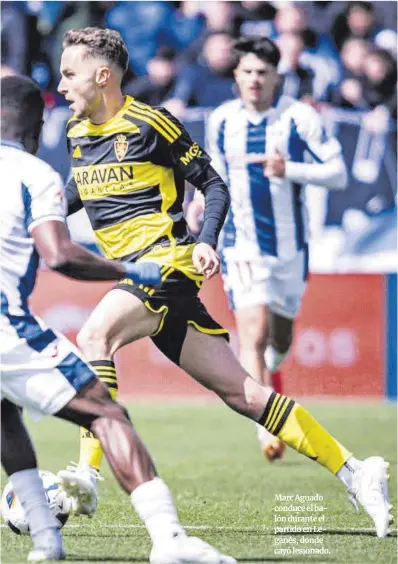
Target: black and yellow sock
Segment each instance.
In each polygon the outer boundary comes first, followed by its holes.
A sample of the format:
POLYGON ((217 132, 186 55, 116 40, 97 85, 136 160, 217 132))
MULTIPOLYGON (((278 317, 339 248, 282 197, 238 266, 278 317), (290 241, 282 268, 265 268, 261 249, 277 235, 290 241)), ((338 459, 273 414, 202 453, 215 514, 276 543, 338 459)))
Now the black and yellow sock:
POLYGON ((308 411, 299 404, 286 396, 272 392, 262 416, 259 421, 266 429, 296 451, 316 461, 335 474, 337 473, 346 461, 352 454, 329 434, 312 416, 308 411))
MULTIPOLYGON (((80 429, 80 456, 79 465, 89 465, 99 471, 103 455, 103 451, 99 440, 95 438, 93 434, 82 426, 80 429)), ((117 382, 115 365, 112 361, 104 360, 102 361, 92 361, 90 364, 98 377, 107 387, 113 400, 117 399, 118 386, 117 382)))

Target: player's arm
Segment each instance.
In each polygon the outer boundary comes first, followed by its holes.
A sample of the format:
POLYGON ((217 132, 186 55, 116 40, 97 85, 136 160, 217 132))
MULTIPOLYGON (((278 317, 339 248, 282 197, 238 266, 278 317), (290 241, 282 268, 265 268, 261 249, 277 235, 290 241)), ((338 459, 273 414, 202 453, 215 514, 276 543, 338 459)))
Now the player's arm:
POLYGON ((174 134, 168 139, 161 135, 157 135, 158 158, 162 159, 164 165, 173 167, 188 181, 203 193, 205 202, 203 227, 197 239, 197 244, 194 251, 193 260, 198 271, 204 273, 206 277, 210 278, 219 271, 220 260, 215 250, 217 246, 218 238, 226 217, 230 203, 230 198, 227 186, 210 164, 210 158, 207 154, 198 144, 193 141, 181 123, 164 108, 159 110, 167 121, 174 134))
POLYGON ((162 107, 161 111, 165 118, 172 122, 175 128, 175 137, 167 142, 159 136, 161 152, 168 161, 166 165, 171 166, 175 169, 188 181, 203 193, 205 202, 204 219, 203 227, 198 237, 198 243, 205 243, 216 249, 218 237, 224 223, 230 204, 230 198, 227 186, 219 175, 211 165, 209 155, 196 143, 192 139, 181 123, 162 107))
POLYGON ((49 268, 67 276, 77 279, 94 281, 117 280, 127 276, 138 282, 142 282, 144 277, 146 282, 155 284, 159 281, 160 275, 158 266, 153 263, 146 263, 143 269, 138 265, 107 260, 94 254, 77 244, 71 241, 65 221, 65 207, 62 181, 58 174, 53 172, 40 179, 40 184, 28 188, 29 195, 26 206, 26 221, 29 233, 33 239, 37 251, 49 268))
POLYGON ((92 253, 79 245, 71 241, 67 227, 63 220, 44 220, 40 223, 35 225, 30 231, 37 250, 40 255, 49 268, 67 276, 77 279, 97 281, 106 280, 117 280, 126 276, 126 271, 121 263, 109 261, 92 253))
POLYGON ((306 145, 306 149, 312 158, 312 162, 308 163, 294 162, 294 160, 286 162, 286 170, 285 174, 286 178, 293 182, 316 185, 332 190, 343 190, 347 187, 348 177, 346 165, 342 153, 342 148, 338 140, 334 137, 328 137, 324 130, 321 117, 314 109, 309 106, 305 105, 297 122, 297 131, 303 141, 306 145))
MULTIPOLYGON (((211 114, 208 120, 206 128, 207 138, 207 144, 211 160, 211 164, 220 177, 227 182, 227 171, 226 160, 220 146, 220 141, 222 137, 221 133, 224 114, 218 109, 211 114)), ((191 230, 195 233, 198 231, 198 219, 204 214, 205 206, 205 201, 203 193, 200 189, 195 191, 194 197, 188 207, 186 216, 187 222, 191 230)))
POLYGON ((284 157, 278 153, 270 156, 266 156, 263 163, 266 177, 284 177, 293 182, 320 186, 332 190, 344 190, 347 185, 348 177, 347 170, 342 153, 341 145, 335 137, 326 137, 320 115, 311 107, 303 104, 298 115, 294 120, 297 131, 306 152, 312 157, 310 162, 296 162, 293 157, 286 161, 284 157))

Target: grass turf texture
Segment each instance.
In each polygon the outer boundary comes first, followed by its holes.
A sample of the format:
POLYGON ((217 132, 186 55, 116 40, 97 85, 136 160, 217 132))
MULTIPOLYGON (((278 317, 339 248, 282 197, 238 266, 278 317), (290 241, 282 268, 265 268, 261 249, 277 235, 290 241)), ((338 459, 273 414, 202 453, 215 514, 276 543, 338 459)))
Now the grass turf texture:
MULTIPOLYGON (((189 533, 199 536, 242 562, 316 562, 353 563, 376 562, 386 564, 396 562, 397 546, 396 527, 394 523, 391 537, 379 540, 371 528, 370 518, 362 511, 357 516, 348 502, 344 486, 326 470, 289 449, 283 461, 268 464, 257 446, 253 424, 218 404, 201 405, 171 404, 138 404, 130 406, 130 413, 137 428, 154 457, 159 471, 173 491, 182 523, 190 528, 189 533), (290 504, 274 500, 276 494, 291 495, 323 495, 324 512, 324 534, 275 534, 275 515, 290 516, 292 512, 276 513, 275 506, 290 504), (295 548, 326 548, 331 554, 323 555, 276 553, 277 548, 290 549, 292 544, 275 544, 282 537, 296 540, 295 548), (299 539, 322 539, 322 544, 302 544, 299 539)), ((103 464, 104 481, 99 484, 100 500, 98 512, 93 519, 71 517, 63 530, 69 560, 83 562, 146 562, 150 549, 148 535, 130 506, 128 497, 119 489, 108 466, 103 464)), ((391 463, 390 495, 396 517, 396 427, 396 410, 394 405, 387 404, 311 402, 302 402, 330 431, 360 458, 375 455, 385 456, 391 463)), ((78 442, 78 429, 54 419, 46 419, 39 423, 29 424, 38 452, 40 468, 55 472, 77 458, 78 442)), ((3 525, 1 532, 1 562, 24 562, 31 545, 30 537, 17 537, 3 525)))

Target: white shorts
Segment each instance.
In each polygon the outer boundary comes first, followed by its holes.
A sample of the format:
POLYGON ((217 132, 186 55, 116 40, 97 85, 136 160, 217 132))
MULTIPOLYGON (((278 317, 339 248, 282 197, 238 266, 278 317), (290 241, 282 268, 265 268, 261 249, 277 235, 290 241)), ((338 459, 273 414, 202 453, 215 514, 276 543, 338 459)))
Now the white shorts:
POLYGON ((68 403, 82 387, 95 377, 94 373, 86 362, 81 357, 76 347, 63 336, 46 327, 43 322, 29 313, 24 316, 0 315, 0 355, 1 383, 1 399, 6 399, 26 409, 34 419, 39 419, 44 415, 56 413, 68 403))
POLYGON ((306 248, 298 252, 292 260, 284 261, 276 257, 266 255, 247 258, 241 252, 237 253, 234 248, 225 248, 222 252, 222 275, 224 283, 224 288, 228 296, 231 310, 238 310, 257 305, 267 305, 271 311, 292 320, 298 313, 306 286, 308 271, 308 252, 306 248))

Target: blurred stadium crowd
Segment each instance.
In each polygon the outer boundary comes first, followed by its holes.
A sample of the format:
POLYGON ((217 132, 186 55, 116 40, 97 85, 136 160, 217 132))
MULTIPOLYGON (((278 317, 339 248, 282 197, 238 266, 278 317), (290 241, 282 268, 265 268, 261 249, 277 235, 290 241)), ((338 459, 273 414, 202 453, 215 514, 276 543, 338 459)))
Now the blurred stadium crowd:
MULTIPOLYGON (((350 185, 345 193, 335 194, 309 187, 308 196, 313 236, 311 269, 321 271, 387 271, 396 269, 396 226, 397 6, 396 1, 376 2, 324 2, 205 1, 187 0, 181 2, 155 1, 133 2, 96 1, 86 2, 30 1, 1 3, 1 72, 29 74, 45 90, 47 110, 62 108, 64 100, 56 91, 63 34, 69 29, 94 25, 119 30, 130 53, 130 66, 124 80, 124 92, 152 105, 162 104, 184 122, 196 140, 205 143, 205 122, 208 111, 236 95, 231 65, 231 42, 241 34, 266 36, 276 41, 281 51, 281 93, 306 101, 324 113, 327 127, 341 139, 351 172, 350 185)), ((82 219, 73 224, 83 234, 82 219)))

